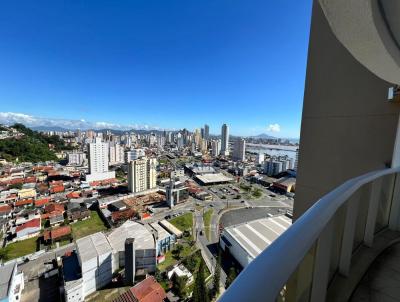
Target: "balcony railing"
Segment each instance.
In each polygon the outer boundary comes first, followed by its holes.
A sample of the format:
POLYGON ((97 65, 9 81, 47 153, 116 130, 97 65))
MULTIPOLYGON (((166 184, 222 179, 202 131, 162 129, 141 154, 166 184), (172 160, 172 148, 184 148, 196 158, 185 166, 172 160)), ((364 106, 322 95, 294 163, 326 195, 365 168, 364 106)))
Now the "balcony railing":
POLYGON ((281 300, 325 301, 329 282, 336 273, 347 277, 350 270, 353 252, 359 246, 363 245, 369 247, 373 245, 375 234, 381 229, 388 227, 394 230, 398 229, 400 201, 400 168, 391 168, 372 172, 349 180, 324 196, 310 208, 284 233, 279 237, 244 269, 219 300, 223 302, 234 301, 276 301, 282 297, 283 288, 311 252, 313 261, 307 265, 311 271, 310 277, 306 285, 307 293, 302 295, 301 300, 297 297, 281 300))

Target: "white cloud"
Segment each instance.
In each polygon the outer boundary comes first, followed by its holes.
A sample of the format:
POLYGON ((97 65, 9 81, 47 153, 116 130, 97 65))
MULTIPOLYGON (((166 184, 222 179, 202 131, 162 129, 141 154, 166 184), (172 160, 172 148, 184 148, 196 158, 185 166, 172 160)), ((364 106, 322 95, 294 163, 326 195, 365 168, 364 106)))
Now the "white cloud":
POLYGON ((279 124, 275 123, 276 124, 271 124, 267 127, 267 131, 270 132, 280 132, 281 130, 281 128, 279 124))
POLYGON ((102 121, 96 122, 90 122, 83 119, 77 120, 61 119, 47 118, 37 117, 21 113, 9 112, 0 112, 0 124, 4 124, 9 125, 16 123, 21 123, 29 127, 36 127, 40 126, 53 127, 60 127, 68 129, 80 129, 84 130, 89 129, 102 129, 107 128, 117 130, 132 130, 130 129, 139 130, 151 130, 160 129, 159 127, 151 125, 144 125, 136 124, 124 125, 111 123, 102 121))

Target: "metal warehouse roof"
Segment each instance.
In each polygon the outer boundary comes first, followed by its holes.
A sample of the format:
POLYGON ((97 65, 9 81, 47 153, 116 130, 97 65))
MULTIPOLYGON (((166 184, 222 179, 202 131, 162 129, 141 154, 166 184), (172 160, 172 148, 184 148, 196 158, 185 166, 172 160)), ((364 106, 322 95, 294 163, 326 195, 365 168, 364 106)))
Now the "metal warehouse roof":
POLYGON ((231 235, 242 248, 253 258, 259 255, 267 247, 292 224, 291 219, 290 219, 284 215, 279 215, 281 216, 269 217, 260 219, 229 227, 224 230, 231 235))
POLYGON ((76 241, 77 249, 82 262, 87 261, 96 257, 103 255, 112 251, 111 247, 106 237, 103 232, 99 232, 82 238, 76 241))
POLYGON ((113 250, 118 251, 125 251, 125 240, 128 238, 135 238, 135 249, 150 249, 155 248, 155 244, 154 239, 152 233, 141 224, 128 220, 118 228, 113 230, 108 236, 108 239, 113 250))

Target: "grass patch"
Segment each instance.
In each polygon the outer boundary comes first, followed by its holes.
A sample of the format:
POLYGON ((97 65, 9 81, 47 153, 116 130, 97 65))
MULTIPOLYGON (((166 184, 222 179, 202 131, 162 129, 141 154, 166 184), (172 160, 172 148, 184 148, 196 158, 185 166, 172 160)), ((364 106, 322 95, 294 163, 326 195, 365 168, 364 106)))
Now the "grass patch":
POLYGON ((1 249, 1 256, 4 261, 6 261, 17 258, 36 252, 37 248, 37 241, 38 237, 33 237, 28 239, 20 241, 15 242, 8 245, 5 248, 1 249))
POLYGON ((205 233, 208 240, 210 240, 211 221, 211 219, 212 215, 214 210, 210 209, 203 214, 203 218, 205 227, 205 233))
MULTIPOLYGON (((165 252, 165 258, 164 262, 160 263, 158 266, 158 268, 161 272, 166 270, 168 268, 178 263, 181 260, 176 259, 172 250, 165 252)), ((190 242, 183 242, 179 244, 183 246, 183 247, 182 251, 180 255, 182 259, 186 258, 194 252, 197 250, 196 246, 190 242)))
POLYGON ((91 211, 91 217, 88 219, 71 224, 72 232, 74 240, 78 239, 97 232, 107 230, 107 228, 97 212, 95 211, 91 211))
POLYGON ((186 231, 192 232, 193 224, 193 215, 191 212, 174 218, 169 220, 169 222, 183 232, 186 231))

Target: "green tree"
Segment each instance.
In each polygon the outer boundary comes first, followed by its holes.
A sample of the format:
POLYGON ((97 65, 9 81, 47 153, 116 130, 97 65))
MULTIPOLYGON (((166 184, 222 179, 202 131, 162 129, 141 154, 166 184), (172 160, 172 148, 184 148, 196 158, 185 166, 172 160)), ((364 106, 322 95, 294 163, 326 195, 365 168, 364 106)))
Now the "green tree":
POLYGON ((183 246, 181 244, 177 244, 173 252, 175 257, 177 260, 181 259, 181 254, 183 250, 183 246))
POLYGON ((172 284, 172 289, 175 294, 176 295, 181 298, 182 298, 186 297, 186 286, 188 279, 186 276, 182 276, 180 277, 175 274, 174 274, 172 278, 173 286, 172 284))
POLYGON ((228 288, 233 282, 237 276, 237 273, 234 267, 231 267, 229 271, 228 275, 226 279, 225 288, 228 288))
POLYGON ((194 287, 193 292, 193 301, 196 302, 209 302, 208 288, 207 287, 205 282, 204 265, 204 261, 201 261, 199 267, 198 271, 196 275, 194 287))
POLYGON ((215 270, 213 280, 213 287, 215 295, 216 296, 218 296, 220 288, 220 284, 221 268, 221 259, 219 251, 216 259, 215 270))

